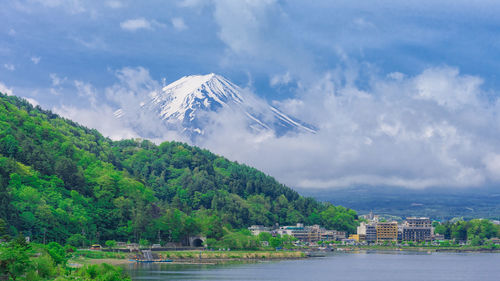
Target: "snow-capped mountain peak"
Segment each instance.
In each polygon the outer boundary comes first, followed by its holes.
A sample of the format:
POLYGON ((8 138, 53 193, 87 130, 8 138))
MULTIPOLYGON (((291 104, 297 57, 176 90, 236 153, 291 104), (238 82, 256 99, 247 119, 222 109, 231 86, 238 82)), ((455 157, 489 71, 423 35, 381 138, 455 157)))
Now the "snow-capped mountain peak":
POLYGON ((239 104, 243 103, 243 99, 240 94, 241 90, 240 88, 221 76, 212 73, 205 75, 194 75, 186 76, 164 87, 161 92, 151 93, 152 103, 153 107, 160 107, 161 109, 159 113, 162 119, 166 120, 173 118, 182 121, 188 116, 190 120, 194 118, 194 112, 200 109, 216 109, 220 107, 224 107, 231 103, 239 104))
MULTIPOLYGON (((204 134, 204 127, 212 121, 206 118, 215 118, 213 114, 208 117, 207 113, 217 113, 224 109, 228 109, 233 113, 244 117, 247 121, 248 128, 254 131, 272 131, 278 135, 282 135, 290 131, 303 131, 311 133, 316 133, 314 128, 285 114, 278 109, 269 105, 266 101, 239 87, 220 75, 211 73, 206 75, 195 75, 185 76, 157 91, 151 93, 140 106, 140 110, 144 110, 157 116, 164 125, 169 129, 179 130, 193 139, 204 134)), ((120 109, 114 113, 117 118, 123 118, 127 113, 120 109)), ((135 128, 141 128, 140 124, 136 124, 135 128)), ((145 133, 142 135, 151 135, 151 133, 145 133)))

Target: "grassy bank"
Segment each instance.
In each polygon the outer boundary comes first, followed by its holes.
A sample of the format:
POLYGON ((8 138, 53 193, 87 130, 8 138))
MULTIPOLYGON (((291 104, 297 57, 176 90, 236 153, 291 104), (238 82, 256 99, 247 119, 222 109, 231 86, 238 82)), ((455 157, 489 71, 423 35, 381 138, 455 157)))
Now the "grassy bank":
MULTIPOLYGON (((157 259, 171 259, 175 262, 193 262, 206 261, 210 262, 214 261, 235 260, 257 260, 280 259, 292 259, 305 258, 306 256, 305 252, 295 251, 266 251, 262 250, 246 251, 211 251, 187 250, 185 251, 163 251, 153 252, 154 258, 157 259)), ((136 254, 132 253, 107 252, 86 250, 77 250, 69 263, 73 264, 77 266, 92 264, 106 263, 115 265, 129 263, 129 259, 134 258, 136 254)))
POLYGON ((91 259, 127 259, 130 257, 130 253, 118 252, 109 252, 90 250, 77 250, 74 254, 75 257, 81 257, 91 259))
POLYGON ((67 263, 72 267, 80 267, 85 265, 100 264, 106 263, 113 265, 117 265, 129 263, 130 253, 113 252, 109 252, 86 250, 77 250, 72 257, 67 263))

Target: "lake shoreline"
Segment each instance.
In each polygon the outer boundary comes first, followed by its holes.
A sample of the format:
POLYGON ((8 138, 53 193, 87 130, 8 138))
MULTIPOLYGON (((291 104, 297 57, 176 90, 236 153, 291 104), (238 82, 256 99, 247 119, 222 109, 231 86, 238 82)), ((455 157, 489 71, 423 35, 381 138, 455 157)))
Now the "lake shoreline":
POLYGON ((415 247, 391 247, 375 246, 371 247, 369 246, 367 247, 353 247, 337 248, 333 251, 341 251, 346 252, 363 250, 380 251, 398 251, 421 252, 434 252, 455 253, 500 253, 500 249, 484 249, 478 248, 480 249, 468 248, 437 248, 415 247))
MULTIPOLYGON (((248 251, 210 251, 200 250, 166 251, 155 252, 155 259, 162 260, 168 259, 173 261, 166 264, 217 264, 231 262, 251 262, 306 259, 317 257, 321 257, 330 253, 354 253, 362 251, 399 252, 416 252, 439 253, 500 253, 500 249, 482 249, 460 248, 431 248, 419 247, 405 248, 395 247, 369 246, 367 247, 339 247, 328 250, 307 249, 282 251, 262 251, 258 250, 248 251)), ((70 263, 75 267, 79 267, 83 265, 107 263, 113 265, 117 265, 132 264, 136 263, 135 258, 142 259, 132 254, 116 254, 114 257, 112 252, 108 252, 103 256, 94 257, 85 255, 90 251, 80 251, 78 257, 71 260, 70 263)))
MULTIPOLYGON (((280 260, 292 260, 309 258, 306 252, 302 251, 210 251, 188 250, 182 251, 162 251, 154 252, 154 260, 172 260, 172 262, 160 262, 167 264, 216 264, 230 262, 242 262, 280 260)), ((106 263, 114 265, 131 264, 136 263, 135 259, 142 260, 142 257, 132 253, 128 254, 108 252, 100 252, 85 250, 81 250, 76 253, 77 257, 73 258, 70 262, 74 267, 90 264, 95 264, 106 263)))

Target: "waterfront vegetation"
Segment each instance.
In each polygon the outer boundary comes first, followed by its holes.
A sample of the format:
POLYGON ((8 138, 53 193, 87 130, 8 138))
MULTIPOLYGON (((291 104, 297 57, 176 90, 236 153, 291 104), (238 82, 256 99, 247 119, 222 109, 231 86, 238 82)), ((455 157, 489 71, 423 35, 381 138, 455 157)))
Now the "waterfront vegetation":
POLYGON ((128 276, 123 272, 122 268, 116 267, 105 263, 94 265, 85 265, 79 268, 72 268, 68 266, 68 261, 74 254, 75 249, 70 246, 64 247, 55 242, 51 242, 46 245, 34 243, 27 243, 24 236, 19 236, 12 240, 4 236, 4 242, 0 243, 0 279, 5 280, 28 280, 32 281, 41 280, 92 280, 111 281, 130 280, 128 276))

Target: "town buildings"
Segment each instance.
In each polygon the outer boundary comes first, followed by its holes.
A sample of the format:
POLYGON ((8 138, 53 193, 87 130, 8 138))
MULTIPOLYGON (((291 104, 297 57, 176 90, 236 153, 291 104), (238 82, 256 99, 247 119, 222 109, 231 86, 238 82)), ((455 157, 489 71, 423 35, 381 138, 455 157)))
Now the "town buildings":
MULTIPOLYGON (((408 217, 403 223, 399 224, 395 221, 386 222, 380 220, 378 216, 371 213, 365 216, 366 222, 361 222, 357 229, 357 233, 349 235, 349 239, 357 243, 381 243, 403 241, 421 242, 424 241, 432 241, 433 237, 433 230, 431 220, 426 217, 408 217)), ((253 225, 248 228, 254 235, 258 235, 264 231, 273 235, 289 235, 304 243, 315 243, 319 241, 344 241, 346 237, 346 232, 326 229, 318 225, 304 226, 304 224, 299 223, 291 226, 280 226, 268 227, 260 225, 253 225)))
POLYGON ((289 235, 296 238, 302 242, 314 243, 320 241, 331 241, 340 240, 346 237, 346 232, 334 230, 329 230, 319 226, 320 225, 304 226, 303 224, 299 223, 294 226, 278 226, 274 228, 258 225, 254 225, 248 228, 252 233, 254 235, 258 235, 263 232, 267 232, 276 235, 276 234, 283 235, 289 235))
POLYGON ((402 224, 398 224, 396 221, 386 222, 380 222, 378 217, 371 213, 365 216, 369 222, 361 222, 357 229, 358 238, 360 242, 375 243, 373 242, 379 243, 401 241, 411 241, 415 242, 430 241, 432 240, 433 232, 432 224, 430 219, 426 217, 408 217, 402 224))

